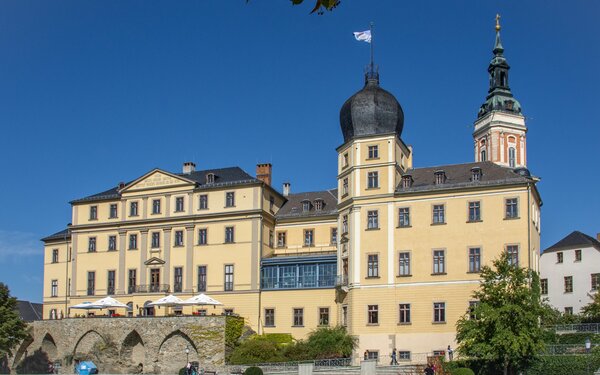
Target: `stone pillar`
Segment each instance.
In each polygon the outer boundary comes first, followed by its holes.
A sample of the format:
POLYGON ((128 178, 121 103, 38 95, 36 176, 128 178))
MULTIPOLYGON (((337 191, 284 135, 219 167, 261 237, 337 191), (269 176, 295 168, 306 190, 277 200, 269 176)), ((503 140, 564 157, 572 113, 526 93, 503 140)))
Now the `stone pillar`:
POLYGON ((311 375, 313 374, 314 364, 315 363, 299 363, 298 368, 298 375, 311 375))
POLYGON ((361 367, 360 374, 363 375, 376 375, 376 368, 377 360, 373 359, 371 360, 363 360, 361 363, 361 367))
POLYGON ((147 243, 148 233, 148 229, 142 229, 141 232, 140 256, 139 279, 139 285, 146 285, 146 277, 147 275, 145 263, 147 259, 148 247, 147 243))
POLYGON ((125 246, 126 246, 126 230, 119 230, 119 260, 117 272, 116 294, 119 295, 125 294, 125 270, 126 266, 125 262, 126 252, 125 246))
POLYGON ((194 276, 193 267, 193 261, 194 233, 195 225, 187 225, 186 228, 186 269, 184 269, 185 275, 185 282, 184 286, 183 291, 187 293, 193 293, 193 274, 194 276))
MULTIPOLYGON (((165 260, 164 269, 163 282, 160 283, 165 284, 169 284, 169 286, 171 282, 170 275, 170 271, 171 265, 170 267, 171 239, 171 234, 172 228, 164 229, 164 262, 165 260)), ((171 289, 170 292, 174 292, 171 289)))

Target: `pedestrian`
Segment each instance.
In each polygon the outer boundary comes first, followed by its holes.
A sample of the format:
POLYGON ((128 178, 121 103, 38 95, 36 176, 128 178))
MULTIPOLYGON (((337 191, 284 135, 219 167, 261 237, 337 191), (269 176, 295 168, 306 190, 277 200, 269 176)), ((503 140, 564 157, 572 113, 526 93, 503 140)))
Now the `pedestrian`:
POLYGON ((364 360, 367 360, 369 355, 369 354, 368 350, 365 350, 364 355, 364 360))
POLYGON ((189 361, 186 366, 185 374, 188 375, 192 375, 191 363, 189 361))
POLYGON ((391 361, 390 365, 398 365, 397 359, 397 355, 396 348, 394 348, 391 355, 391 361))
POLYGON ((424 371, 425 375, 435 375, 435 373, 433 369, 433 367, 431 363, 428 363, 428 364, 424 371))
POLYGON ((447 348, 447 349, 449 360, 450 361, 454 360, 453 359, 453 350, 449 344, 447 348))

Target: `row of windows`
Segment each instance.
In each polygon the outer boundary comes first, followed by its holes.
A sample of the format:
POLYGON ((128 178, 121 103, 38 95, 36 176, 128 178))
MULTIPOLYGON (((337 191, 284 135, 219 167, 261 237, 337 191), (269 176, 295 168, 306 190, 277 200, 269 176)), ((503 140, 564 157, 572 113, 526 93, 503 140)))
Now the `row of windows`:
MULTIPOLYGON (((158 292, 167 291, 162 289, 161 280, 161 270, 157 268, 155 269, 150 269, 150 284, 144 287, 144 291, 151 292, 158 292)), ((234 265, 230 264, 224 264, 223 291, 234 291, 234 265)), ((202 265, 197 267, 197 283, 196 292, 205 292, 207 289, 207 265, 202 265)), ((184 271, 183 267, 174 267, 173 271, 173 292, 183 292, 183 287, 184 271)), ((128 272, 128 278, 127 293, 131 294, 138 291, 137 269, 130 269, 128 272)), ((89 271, 87 274, 87 296, 95 295, 96 287, 96 271, 89 271)), ((111 295, 115 293, 115 270, 110 270, 107 274, 107 295, 111 295)), ((58 280, 52 280, 51 289, 51 296, 55 298, 58 294, 58 280)))
MULTIPOLYGON (((292 327, 304 327, 304 308, 292 308, 292 327)), ((318 326, 328 326, 330 323, 330 307, 319 307, 318 310, 318 326)), ((264 308, 264 327, 275 327, 275 308, 264 308)))
MULTIPOLYGON (((161 214, 162 210, 162 200, 158 198, 159 199, 153 199, 151 203, 151 214, 155 215, 157 214, 161 214)), ((175 207, 174 212, 185 212, 185 197, 175 197, 175 207)), ((139 216, 139 201, 134 201, 129 204, 129 217, 135 217, 139 216)), ((235 192, 225 192, 225 207, 235 207, 235 192)), ((208 209, 208 194, 199 195, 199 203, 198 210, 208 209)), ((118 218, 118 203, 114 203, 109 205, 109 219, 113 219, 118 218)), ((90 207, 89 216, 89 220, 98 220, 98 206, 95 205, 90 207)), ((274 200, 270 201, 274 204, 274 200)))
MULTIPOLYGON (((432 307, 432 323, 446 323, 446 309, 447 307, 445 302, 433 302, 432 307)), ((412 311, 410 303, 402 303, 398 305, 398 311, 397 320, 398 324, 412 324, 412 311)), ((380 312, 379 305, 373 304, 375 305, 367 305, 367 325, 378 325, 380 322, 380 312)), ((470 300, 469 305, 470 318, 473 319, 475 318, 473 311, 479 302, 470 300)), ((347 326, 347 306, 343 306, 342 311, 342 324, 347 326)))
POLYGON ((316 263, 314 264, 297 264, 275 265, 266 265, 262 267, 261 274, 261 289, 296 289, 334 287, 337 273, 336 267, 336 263, 316 263))
MULTIPOLYGON (((564 293, 573 293, 574 289, 573 276, 566 276, 562 279, 564 280, 563 285, 564 289, 564 293)), ((590 275, 591 287, 592 292, 600 288, 600 273, 595 273, 590 275)), ((540 279, 541 294, 546 295, 548 294, 548 290, 549 286, 548 279, 540 279)))
MULTIPOLYGON (((442 249, 432 250, 432 274, 446 274, 447 270, 446 254, 446 250, 442 249)), ((468 272, 480 272, 481 268, 481 247, 472 247, 468 249, 468 272)), ((398 276, 412 276, 411 271, 411 253, 408 251, 399 252, 398 261, 398 276)), ((379 254, 367 254, 367 278, 375 278, 379 277, 379 254)), ((511 265, 518 266, 519 252, 519 245, 507 245, 506 250, 509 255, 509 261, 511 265)))
MULTIPOLYGON (((179 230, 174 232, 174 238, 173 247, 180 247, 184 246, 184 230, 179 230)), ((224 243, 231 243, 235 242, 235 234, 234 227, 225 227, 224 238, 224 243)), ((206 245, 208 242, 208 231, 206 228, 198 229, 198 240, 197 245, 206 245)), ((161 240, 161 232, 151 232, 151 248, 160 248, 161 240)), ((128 249, 130 250, 134 250, 138 249, 138 234, 129 234, 128 249)), ((117 235, 108 235, 108 251, 117 251, 117 235)), ((97 237, 88 237, 88 252, 97 252, 97 237)), ((53 260, 54 258, 54 252, 53 254, 53 260)))
MULTIPOLYGON (((368 146, 368 153, 367 160, 379 159, 379 150, 378 145, 370 145, 372 146, 368 146)), ((349 166, 349 154, 344 152, 343 157, 342 165, 344 168, 349 166)))
MULTIPOLYGON (((303 232, 303 246, 315 246, 315 229, 305 229, 303 232)), ((283 248, 287 246, 287 231, 277 231, 277 247, 283 248)), ((333 227, 335 228, 330 228, 330 244, 333 245, 337 244, 337 228, 333 227)), ((270 237, 269 242, 270 246, 272 246, 272 242, 270 237)))
MULTIPOLYGON (((574 261, 577 262, 583 261, 582 260, 582 250, 575 250, 574 253, 575 257, 574 261)), ((556 263, 563 263, 564 259, 564 255, 563 252, 557 252, 556 255, 557 259, 556 263)))

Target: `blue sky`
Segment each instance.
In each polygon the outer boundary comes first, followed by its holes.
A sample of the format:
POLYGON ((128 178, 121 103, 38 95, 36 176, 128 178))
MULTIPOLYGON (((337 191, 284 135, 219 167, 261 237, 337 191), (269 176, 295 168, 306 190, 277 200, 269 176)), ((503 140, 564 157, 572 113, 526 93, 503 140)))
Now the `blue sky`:
POLYGON ((416 167, 473 161, 471 126, 488 90, 487 70, 494 39, 494 15, 502 14, 502 39, 510 66, 511 89, 521 103, 528 122, 528 158, 530 171, 542 178, 539 188, 543 197, 542 244, 545 248, 576 229, 594 236, 600 229, 596 215, 600 211, 597 145, 600 134, 598 117, 600 36, 596 26, 600 1, 375 1, 343 0, 336 11, 321 16, 307 15, 314 0, 294 8, 288 0, 171 1, 113 0, 4 0, 0 2, 0 208, 0 277, 18 298, 42 301, 42 237, 62 229, 70 220, 70 200, 95 193, 137 177, 156 167, 178 172, 183 161, 193 160, 200 169, 238 165, 253 174, 257 162, 273 162, 275 187, 289 179, 295 192, 335 187, 335 148, 342 143, 338 112, 345 99, 362 87, 362 72, 369 59, 369 45, 353 40, 352 32, 366 29, 370 21, 375 22, 375 61, 380 67, 381 85, 397 97, 405 111, 404 142, 413 145, 416 167))

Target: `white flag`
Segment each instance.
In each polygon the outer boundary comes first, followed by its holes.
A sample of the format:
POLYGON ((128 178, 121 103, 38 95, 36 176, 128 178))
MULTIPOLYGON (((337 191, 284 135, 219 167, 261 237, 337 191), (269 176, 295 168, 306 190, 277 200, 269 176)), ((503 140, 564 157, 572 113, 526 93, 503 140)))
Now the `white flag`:
POLYGON ((371 43, 371 31, 369 30, 365 30, 367 31, 358 32, 354 32, 354 37, 355 35, 356 40, 360 41, 364 41, 368 43, 371 43))

